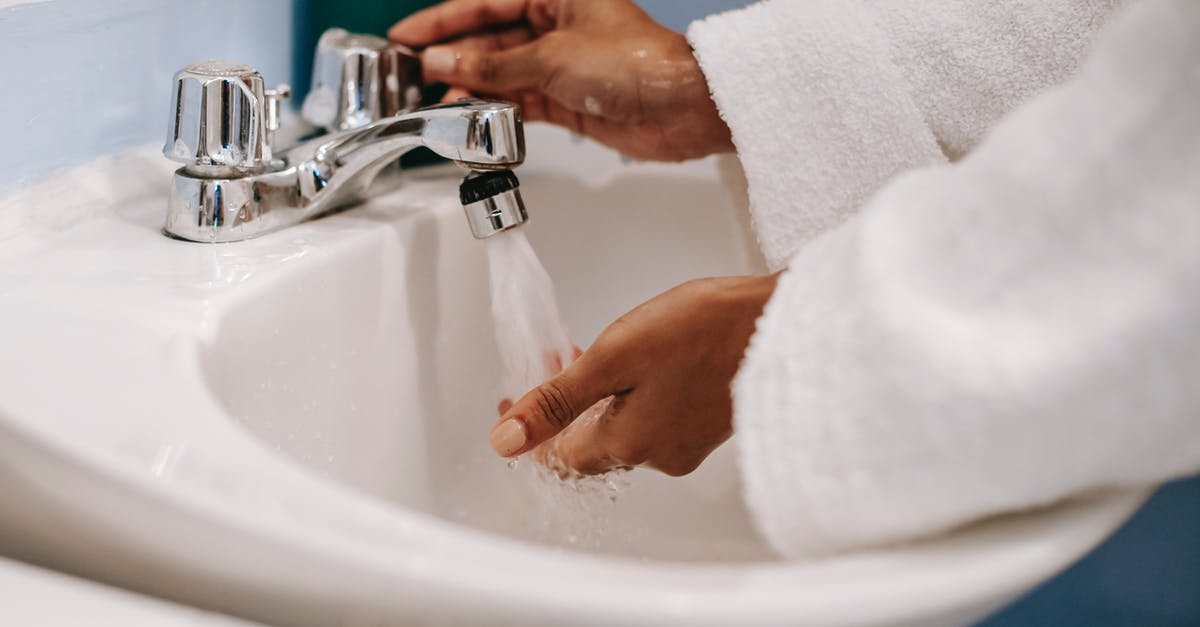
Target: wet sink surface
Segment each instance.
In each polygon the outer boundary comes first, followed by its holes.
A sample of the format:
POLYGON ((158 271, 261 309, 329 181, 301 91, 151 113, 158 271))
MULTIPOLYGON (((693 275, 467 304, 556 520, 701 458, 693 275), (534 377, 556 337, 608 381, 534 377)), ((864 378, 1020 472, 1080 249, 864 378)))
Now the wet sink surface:
MULTIPOLYGON (((459 213, 419 214, 404 220, 394 235, 330 259, 322 268, 290 276, 240 302, 221 322, 219 335, 203 354, 204 374, 223 407, 273 448, 345 484, 449 520, 517 538, 634 557, 687 560, 764 559, 771 555, 754 531, 741 499, 730 446, 689 478, 673 480, 646 470, 628 474, 616 502, 562 494, 550 500, 538 496, 557 487, 520 472, 509 472, 486 445, 498 401, 500 368, 491 329, 487 260, 481 243, 467 237, 459 213)), ((754 254, 720 183, 700 168, 667 170, 667 176, 620 165, 600 183, 536 169, 522 170, 522 189, 533 220, 524 226, 558 287, 564 315, 577 343, 584 346, 610 321, 647 298, 694 277, 756 272, 754 254)))

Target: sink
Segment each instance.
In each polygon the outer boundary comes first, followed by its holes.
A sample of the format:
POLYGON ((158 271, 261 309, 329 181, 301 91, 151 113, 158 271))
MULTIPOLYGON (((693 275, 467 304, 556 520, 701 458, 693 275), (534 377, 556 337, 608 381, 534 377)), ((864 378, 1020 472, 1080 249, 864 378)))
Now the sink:
MULTIPOLYGON (((181 602, 275 625, 385 624, 594 625, 957 625, 979 618, 1065 567, 1106 537, 1143 502, 1145 489, 1097 494, 1035 512, 1003 516, 925 542, 805 563, 778 560, 759 536, 742 502, 733 446, 725 445, 694 474, 678 480, 640 469, 613 479, 618 485, 557 486, 522 465, 512 470, 486 446, 499 395, 499 362, 492 336, 485 250, 470 235, 457 202, 455 171, 434 167, 414 175, 410 186, 363 206, 254 240, 220 246, 172 241, 159 234, 169 167, 143 155, 114 168, 111 177, 160 177, 129 198, 99 195, 94 202, 112 205, 62 227, 41 229, 0 252, 0 475, 0 554, 181 602)), ((738 203, 719 182, 724 170, 716 159, 677 165, 623 163, 614 153, 551 128, 532 125, 528 130, 529 162, 519 170, 531 221, 524 228, 557 285, 561 308, 576 341, 585 346, 610 321, 637 303, 689 278, 762 270, 738 203)))

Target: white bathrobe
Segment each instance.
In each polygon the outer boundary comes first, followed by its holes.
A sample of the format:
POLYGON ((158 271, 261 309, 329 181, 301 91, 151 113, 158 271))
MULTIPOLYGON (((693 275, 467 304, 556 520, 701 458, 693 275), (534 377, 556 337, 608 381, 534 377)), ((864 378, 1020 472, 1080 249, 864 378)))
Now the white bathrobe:
POLYGON ((784 556, 817 555, 929 536, 995 513, 1034 507, 1103 487, 1153 483, 1200 470, 1200 1, 1146 0, 1123 8, 1102 0, 773 0, 694 24, 688 32, 747 172, 754 227, 771 268, 787 267, 760 321, 733 386, 737 441, 748 503, 763 533, 784 556))

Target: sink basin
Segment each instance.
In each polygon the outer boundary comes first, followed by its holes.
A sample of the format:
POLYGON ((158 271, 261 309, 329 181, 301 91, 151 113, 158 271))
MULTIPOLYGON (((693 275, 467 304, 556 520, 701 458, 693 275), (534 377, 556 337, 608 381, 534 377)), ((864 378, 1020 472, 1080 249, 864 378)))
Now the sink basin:
MULTIPOLYGON (((615 479, 620 485, 557 486, 523 466, 511 470, 488 450, 486 437, 499 399, 499 362, 492 336, 485 250, 470 235, 455 197, 457 174, 433 167, 402 190, 355 209, 247 242, 207 246, 170 240, 159 234, 168 167, 146 157, 113 176, 160 176, 163 181, 65 228, 45 229, 0 252, 0 448, 0 553, 159 596, 272 624, 707 625, 955 625, 973 621, 1068 565, 1113 531, 1145 499, 1145 490, 1098 494, 1037 512, 999 517, 926 542, 812 562, 779 561, 758 535, 741 499, 733 448, 725 445, 694 474, 677 480, 639 469, 615 479)), ((562 310, 577 342, 585 346, 609 321, 638 303, 689 278, 761 270, 740 210, 724 191, 715 159, 682 165, 624 164, 613 153, 550 128, 531 126, 521 185, 532 219, 525 229, 558 287, 562 310)))

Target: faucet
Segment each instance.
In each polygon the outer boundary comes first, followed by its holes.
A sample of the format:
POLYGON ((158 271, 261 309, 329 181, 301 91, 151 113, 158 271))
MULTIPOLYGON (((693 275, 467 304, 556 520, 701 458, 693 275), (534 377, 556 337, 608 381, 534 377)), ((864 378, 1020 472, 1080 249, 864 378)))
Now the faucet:
POLYGON ((381 38, 331 29, 320 38, 315 58, 312 89, 302 108, 302 117, 325 131, 281 150, 274 147, 282 101, 291 94, 286 85, 266 90, 262 76, 250 66, 220 60, 190 64, 175 74, 170 124, 163 152, 166 157, 185 164, 174 173, 163 232, 171 237, 198 242, 230 242, 251 238, 339 210, 404 184, 399 157, 421 146, 469 170, 460 185, 460 196, 473 236, 482 239, 526 222, 527 216, 513 169, 523 163, 525 150, 520 107, 513 104, 472 99, 419 109, 419 61, 411 52, 391 45, 381 38))

